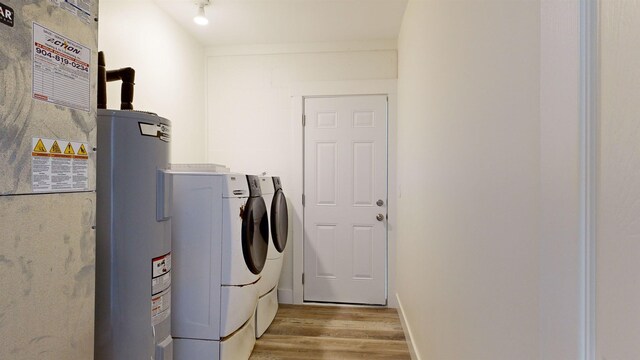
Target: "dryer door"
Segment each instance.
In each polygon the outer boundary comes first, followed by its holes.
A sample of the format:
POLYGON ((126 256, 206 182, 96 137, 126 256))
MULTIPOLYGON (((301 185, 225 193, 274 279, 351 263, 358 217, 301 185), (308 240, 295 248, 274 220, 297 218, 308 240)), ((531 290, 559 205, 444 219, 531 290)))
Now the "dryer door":
POLYGON ((275 248, 281 254, 284 250, 287 242, 288 230, 288 210, 285 197, 282 190, 277 190, 274 195, 271 205, 271 234, 275 248))
POLYGON ((242 245, 243 253, 246 264, 252 273, 257 275, 262 271, 267 257, 269 228, 268 219, 265 202, 262 197, 250 197, 247 201, 244 212, 242 222, 242 245))

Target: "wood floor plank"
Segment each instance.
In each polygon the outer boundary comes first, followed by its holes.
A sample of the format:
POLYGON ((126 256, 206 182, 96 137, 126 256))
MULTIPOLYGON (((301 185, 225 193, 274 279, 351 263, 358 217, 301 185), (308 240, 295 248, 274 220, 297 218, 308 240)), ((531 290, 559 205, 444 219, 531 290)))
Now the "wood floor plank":
POLYGON ((364 359, 411 359, 396 310, 387 308, 281 305, 277 315, 267 332, 256 343, 250 360, 335 359, 347 360, 364 359))
POLYGON ((396 326, 393 324, 379 324, 373 329, 362 322, 331 320, 305 319, 307 320, 298 319, 276 320, 272 325, 273 329, 268 333, 276 335, 281 335, 296 334, 302 336, 319 336, 343 338, 365 338, 389 340, 405 340, 401 326, 396 326))

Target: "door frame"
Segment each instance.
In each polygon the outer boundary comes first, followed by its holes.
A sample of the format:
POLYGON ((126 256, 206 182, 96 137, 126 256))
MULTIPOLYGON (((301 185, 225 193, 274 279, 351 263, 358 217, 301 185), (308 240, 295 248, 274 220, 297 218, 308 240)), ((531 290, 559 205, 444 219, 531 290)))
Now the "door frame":
MULTIPOLYGON (((378 98, 382 96, 386 97, 385 112, 385 188, 385 197, 383 198, 388 208, 389 196, 389 113, 389 100, 387 94, 359 94, 355 95, 341 95, 319 96, 303 96, 303 114, 306 113, 306 99, 332 99, 342 98, 340 99, 359 97, 372 97, 374 96, 378 98)), ((384 229, 385 251, 384 265, 385 269, 384 274, 384 304, 370 303, 352 303, 336 301, 335 304, 348 304, 359 305, 382 306, 387 306, 389 297, 388 284, 389 278, 388 273, 389 261, 388 250, 389 235, 387 219, 385 219, 384 229)), ((306 160, 306 146, 303 150, 303 175, 307 167, 306 160)), ((306 136, 305 126, 303 126, 303 146, 305 146, 306 136)), ((303 231, 304 229, 304 223, 306 215, 306 206, 303 206, 303 231)), ((304 259, 306 258, 304 254, 305 248, 304 246, 305 240, 303 232, 303 270, 304 268, 304 259)), ((303 176, 303 194, 307 179, 303 176)), ((304 300, 305 303, 312 303, 315 301, 304 300)), ((303 282, 303 298, 304 296, 304 284, 303 282)), ((388 219, 388 210, 385 215, 388 219)))
POLYGON ((293 135, 292 152, 292 159, 300 166, 299 171, 293 174, 294 182, 288 191, 291 195, 289 199, 292 209, 292 235, 293 285, 292 294, 278 291, 282 302, 290 302, 294 304, 304 304, 302 277, 304 266, 304 239, 302 195, 304 188, 303 178, 304 166, 304 130, 302 124, 305 97, 340 96, 365 95, 386 95, 388 99, 387 125, 388 129, 387 146, 387 189, 388 204, 387 241, 387 307, 397 308, 396 285, 396 241, 397 235, 395 214, 397 213, 397 88, 397 80, 369 80, 306 82, 293 84, 290 94, 291 98, 291 119, 293 135))
POLYGON ((580 141, 580 189, 581 197, 580 210, 581 272, 582 313, 581 346, 580 357, 586 360, 595 360, 597 355, 596 346, 597 342, 596 279, 597 239, 596 235, 597 209, 598 147, 599 97, 599 34, 600 30, 599 19, 599 0, 579 0, 578 16, 579 20, 579 94, 580 141))

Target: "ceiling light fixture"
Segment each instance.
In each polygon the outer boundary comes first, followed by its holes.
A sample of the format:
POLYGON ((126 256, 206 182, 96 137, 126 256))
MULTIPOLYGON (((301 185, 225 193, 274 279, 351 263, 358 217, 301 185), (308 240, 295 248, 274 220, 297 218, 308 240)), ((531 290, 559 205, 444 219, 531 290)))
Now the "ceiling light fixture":
POLYGON ((204 7, 210 5, 210 0, 199 0, 195 3, 198 7, 198 11, 196 15, 193 19, 193 21, 197 24, 201 26, 206 26, 209 22, 209 21, 205 14, 204 7))

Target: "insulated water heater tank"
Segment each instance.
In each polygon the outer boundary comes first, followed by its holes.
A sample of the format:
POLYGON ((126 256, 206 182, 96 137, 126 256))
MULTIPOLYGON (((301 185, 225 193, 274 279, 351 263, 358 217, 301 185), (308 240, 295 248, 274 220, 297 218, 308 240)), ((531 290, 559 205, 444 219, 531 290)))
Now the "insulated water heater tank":
POLYGON ((171 189, 170 178, 164 175, 169 163, 170 121, 150 113, 115 110, 98 110, 97 170, 97 220, 95 360, 172 360, 172 343, 170 323, 171 287, 171 233, 170 210, 171 189))

